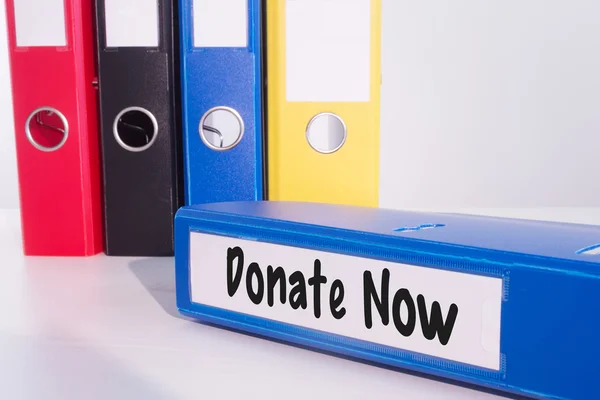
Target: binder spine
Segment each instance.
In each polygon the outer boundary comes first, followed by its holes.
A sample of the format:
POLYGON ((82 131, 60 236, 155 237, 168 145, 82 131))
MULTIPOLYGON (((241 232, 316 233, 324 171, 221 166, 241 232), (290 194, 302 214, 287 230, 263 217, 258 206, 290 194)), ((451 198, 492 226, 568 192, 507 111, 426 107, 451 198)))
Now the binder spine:
MULTIPOLYGON (((259 200, 263 198, 263 153, 261 48, 262 44, 261 0, 247 0, 247 33, 245 45, 225 43, 216 39, 210 44, 195 43, 194 32, 202 23, 202 11, 194 12, 194 6, 200 7, 200 1, 180 0, 181 44, 181 84, 182 88, 185 200, 185 204, 198 204, 216 201, 259 200), (218 129, 210 129, 208 121, 214 110, 228 115, 240 129, 229 136, 225 133, 221 134, 218 129)), ((210 7, 205 4, 203 10, 218 6, 216 1, 210 7)), ((236 1, 234 7, 242 7, 243 1, 236 1)), ((229 21, 224 21, 225 26, 234 28, 229 21)))
MULTIPOLYGON (((405 369, 508 393, 536 398, 569 399, 587 399, 600 397, 600 388, 596 383, 595 365, 600 357, 600 348, 595 334, 600 325, 593 317, 598 309, 599 274, 582 272, 566 273, 560 269, 575 263, 578 271, 586 271, 585 263, 544 259, 539 257, 423 241, 397 242, 392 246, 388 237, 265 218, 226 214, 183 208, 176 215, 176 269, 177 303, 181 313, 190 317, 236 330, 378 364, 405 369), (299 315, 295 323, 286 323, 274 318, 258 317, 259 311, 270 308, 263 302, 255 306, 256 314, 240 312, 192 300, 193 274, 191 235, 196 234, 224 239, 230 249, 243 241, 325 252, 329 254, 349 256, 361 260, 389 262, 419 267, 423 270, 455 272, 465 275, 501 279, 500 350, 498 368, 479 367, 472 364, 380 344, 376 336, 367 341, 351 337, 357 332, 347 332, 348 336, 306 327, 306 318, 299 315)), ((266 269, 266 259, 273 267, 286 266, 284 261, 273 258, 274 250, 260 259, 261 268, 266 269)), ((328 309, 326 295, 322 294, 323 310, 328 309)), ((345 296, 359 296, 363 293, 350 293, 349 288, 345 296)), ((246 259, 244 268, 255 259, 246 259)), ((353 301, 345 301, 348 308, 353 301)), ((388 328, 393 329, 394 324, 390 322, 388 328)), ((292 273, 293 266, 285 271, 292 273)), ((211 264, 210 268, 220 268, 211 264)))
POLYGON ((92 81, 87 79, 94 61, 89 51, 93 46, 93 29, 87 4, 79 0, 48 4, 40 0, 39 6, 51 11, 56 21, 29 21, 29 13, 40 12, 29 7, 33 1, 6 0, 6 11, 8 30, 9 54, 13 100, 20 196, 20 207, 23 235, 23 248, 25 255, 54 256, 88 256, 102 251, 101 203, 99 195, 101 175, 99 165, 94 162, 98 157, 96 109, 92 81), (23 40, 29 44, 18 45, 18 29, 23 29, 23 40), (41 26, 52 26, 52 32, 45 32, 41 26), (16 20, 18 3, 21 24, 16 20))
POLYGON ((84 166, 81 171, 84 175, 83 184, 84 191, 90 195, 91 201, 83 204, 84 210, 85 225, 100 233, 93 237, 95 241, 95 248, 104 249, 104 229, 102 217, 103 204, 102 197, 102 183, 100 152, 99 122, 97 88, 94 84, 97 80, 96 45, 95 38, 94 7, 91 1, 80 2, 78 13, 81 17, 74 20, 83 24, 81 41, 75 41, 79 51, 83 54, 83 72, 76 83, 78 87, 88 89, 77 91, 78 103, 86 106, 79 109, 82 123, 86 126, 88 135, 81 137, 83 152, 88 154, 81 161, 84 166))
MULTIPOLYGON (((176 210, 184 204, 185 200, 184 164, 183 141, 182 95, 181 80, 182 63, 181 56, 181 47, 182 39, 180 33, 180 8, 179 1, 171 1, 171 23, 170 35, 172 38, 173 47, 171 52, 173 62, 171 63, 169 76, 170 82, 169 86, 171 90, 171 101, 174 106, 173 110, 174 116, 174 129, 173 142, 174 150, 172 156, 172 165, 176 166, 172 172, 172 179, 176 186, 175 195, 176 210)), ((174 234, 174 228, 172 228, 172 238, 174 234)))
MULTIPOLYGON (((175 88, 178 76, 174 29, 177 16, 172 2, 162 0, 155 2, 157 9, 157 21, 144 21, 151 27, 158 23, 157 38, 151 36, 142 42, 132 42, 140 38, 120 38, 118 43, 109 43, 108 29, 106 6, 108 0, 96 0, 99 85, 102 155, 104 178, 104 205, 107 255, 120 256, 171 256, 173 252, 173 220, 176 210, 182 204, 180 183, 181 164, 178 113, 180 101, 175 88), (135 135, 141 129, 145 136, 135 135)), ((111 0, 111 7, 122 6, 111 0)))
POLYGON ((377 207, 379 202, 379 150, 381 62, 381 0, 343 0, 323 2, 318 0, 295 1, 289 0, 267 0, 267 12, 268 126, 267 137, 269 148, 267 159, 269 172, 269 200, 304 201, 377 207))

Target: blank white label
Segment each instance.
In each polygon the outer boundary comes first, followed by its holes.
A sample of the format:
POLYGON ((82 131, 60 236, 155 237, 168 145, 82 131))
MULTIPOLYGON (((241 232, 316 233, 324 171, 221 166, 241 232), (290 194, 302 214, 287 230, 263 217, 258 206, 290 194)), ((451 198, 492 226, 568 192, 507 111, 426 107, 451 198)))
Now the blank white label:
POLYGON ((191 232, 190 237, 190 285, 192 302, 357 339, 494 370, 500 370, 500 339, 502 288, 502 279, 337 254, 234 238, 191 232), (281 281, 274 283, 272 269, 282 268, 285 275, 285 303, 281 301, 281 281), (318 298, 313 279, 317 259, 320 263, 320 274, 327 279, 320 285, 318 298), (388 321, 385 325, 373 297, 374 292, 388 311, 388 321), (291 304, 302 297, 306 300, 294 309, 291 304), (371 310, 371 328, 367 327, 367 309, 371 310), (294 294, 304 284, 306 296, 294 294), (383 287, 388 287, 388 298, 384 300, 383 287), (384 276, 388 276, 388 285, 384 285, 384 276))
POLYGON ((106 47, 159 47, 159 25, 158 4, 158 0, 105 0, 105 18, 106 40, 106 47))
POLYGON ((371 4, 370 0, 286 0, 286 99, 291 102, 366 102, 370 100, 370 62, 371 4))
POLYGON ((193 33, 194 47, 247 47, 248 35, 248 0, 193 0, 193 33))
POLYGON ((67 45, 65 19, 65 9, 64 0, 14 0, 14 8, 16 31, 16 41, 18 47, 26 47, 47 46, 58 47, 67 45))

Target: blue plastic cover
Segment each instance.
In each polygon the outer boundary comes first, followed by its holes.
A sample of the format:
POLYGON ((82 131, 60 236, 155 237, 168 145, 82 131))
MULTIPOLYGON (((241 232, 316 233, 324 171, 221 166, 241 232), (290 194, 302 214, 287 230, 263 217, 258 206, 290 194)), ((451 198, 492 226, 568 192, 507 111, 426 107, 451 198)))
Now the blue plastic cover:
MULTIPOLYGON (((600 386, 597 382, 597 365, 600 355, 598 336, 600 325, 594 317, 600 310, 600 253, 595 250, 600 241, 600 227, 583 225, 453 214, 411 212, 326 204, 260 201, 220 203, 183 207, 176 216, 175 248, 178 307, 183 314, 214 324, 385 365, 397 367, 536 398, 573 399, 600 399, 600 386), (225 238, 232 243, 262 243, 348 256, 367 265, 370 261, 387 262, 392 274, 408 265, 420 267, 415 271, 448 271, 484 278, 493 278, 502 284, 497 298, 502 310, 498 318, 499 366, 495 368, 438 356, 431 352, 385 345, 377 337, 358 339, 359 331, 346 330, 344 334, 309 327, 304 319, 283 321, 259 316, 270 312, 263 303, 256 305, 256 312, 242 312, 192 300, 191 255, 194 250, 190 238, 195 233, 225 238)), ((444 287, 444 282, 433 280, 429 284, 439 290, 462 292, 473 290, 474 302, 478 287, 444 287)), ((224 276, 228 265, 223 254, 222 264, 200 266, 214 276, 224 276)), ((346 308, 355 303, 351 297, 363 294, 347 292, 346 308)), ((450 319, 452 310, 443 305, 442 316, 450 319)), ((454 316, 456 326, 465 321, 459 311, 454 316)), ((348 263, 342 267, 348 272, 359 264, 348 263)), ((396 327, 407 323, 405 313, 396 327)), ((323 295, 323 310, 327 310, 327 296, 323 295)), ((372 310, 377 315, 376 303, 373 299, 372 310)), ((273 258, 273 267, 282 260, 273 258)), ((390 287, 390 300, 396 289, 390 287)), ((215 290, 230 290, 224 286, 215 290)), ((388 324, 393 328, 397 320, 388 324)), ((310 306, 302 312, 311 312, 310 306)))
MULTIPOLYGON (((243 47, 208 46, 202 47, 194 46, 194 23, 193 0, 178 0, 180 8, 181 87, 182 93, 184 179, 185 203, 192 204, 225 201, 259 200, 263 198, 263 144, 262 95, 261 0, 248 0, 247 19, 247 44, 243 47), (243 121, 244 131, 239 144, 228 150, 213 150, 203 143, 199 131, 199 124, 205 113, 217 107, 226 107, 235 110, 243 121)), ((220 7, 216 1, 211 7, 220 7)), ((224 16, 218 11, 216 15, 224 16)))

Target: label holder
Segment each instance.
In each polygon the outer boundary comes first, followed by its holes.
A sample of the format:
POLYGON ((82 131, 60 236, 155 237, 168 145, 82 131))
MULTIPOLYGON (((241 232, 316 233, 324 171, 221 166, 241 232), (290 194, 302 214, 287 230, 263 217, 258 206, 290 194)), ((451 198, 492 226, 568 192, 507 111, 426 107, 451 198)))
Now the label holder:
POLYGON ((245 48, 249 47, 249 23, 250 13, 248 0, 190 0, 192 3, 191 24, 192 30, 191 40, 193 49, 212 48, 245 48))
POLYGON ((103 13, 105 25, 104 45, 107 50, 127 47, 150 48, 159 48, 161 40, 160 23, 160 6, 158 0, 105 0, 103 13), (131 29, 132 24, 136 24, 136 29, 131 29))
MULTIPOLYGON (((243 324, 245 330, 271 338, 277 338, 307 345, 314 348, 340 351, 339 344, 352 351, 369 349, 369 354, 363 353, 366 359, 381 363, 380 357, 386 357, 386 363, 400 367, 406 362, 418 362, 425 367, 443 368, 451 372, 501 380, 506 380, 506 362, 500 341, 500 363, 499 370, 489 369, 373 343, 270 320, 191 302, 191 287, 189 291, 179 300, 188 305, 181 311, 191 316, 237 329, 243 324), (390 355, 397 360, 389 359, 390 355)), ((455 256, 438 256, 431 254, 424 256, 417 252, 390 249, 387 247, 369 246, 359 243, 324 237, 315 238, 307 234, 291 234, 285 229, 262 228, 258 231, 241 225, 233 226, 224 222, 204 221, 201 229, 192 226, 188 228, 188 234, 199 233, 230 237, 240 239, 265 242, 370 258, 385 261, 390 261, 443 270, 467 272, 484 276, 502 278, 504 290, 502 304, 508 299, 507 292, 508 287, 504 270, 501 265, 483 260, 465 260, 455 256)), ((178 276, 177 280, 190 283, 189 267, 178 276)), ((189 241, 184 252, 190 254, 189 241)))
POLYGON ((288 102, 370 102, 371 82, 371 0, 285 0, 286 98, 288 102))
POLYGON ((66 9, 64 0, 14 0, 14 11, 16 46, 17 48, 40 47, 66 47, 68 44, 68 38, 66 24, 66 9))

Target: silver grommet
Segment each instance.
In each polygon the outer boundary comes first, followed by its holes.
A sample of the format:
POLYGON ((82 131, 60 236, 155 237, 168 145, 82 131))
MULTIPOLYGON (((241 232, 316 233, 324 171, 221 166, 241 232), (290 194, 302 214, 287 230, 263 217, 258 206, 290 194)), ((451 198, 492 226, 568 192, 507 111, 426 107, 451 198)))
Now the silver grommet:
POLYGON ((243 120, 237 111, 229 107, 219 106, 208 110, 202 117, 199 123, 198 129, 202 141, 205 145, 213 150, 219 151, 223 151, 231 149, 239 144, 244 134, 245 129, 243 120))
MULTIPOLYGON (((115 139, 120 146, 126 150, 133 152, 141 152, 146 150, 152 146, 158 135, 158 124, 154 115, 146 109, 141 107, 128 107, 119 112, 119 113, 115 118, 113 124, 113 133, 115 139), (150 122, 153 130, 151 138, 146 138, 146 143, 142 146, 133 146, 124 141, 119 132, 119 122, 124 115, 131 112, 139 112, 144 114, 150 122)), ((129 128, 142 130, 140 133, 146 134, 144 128, 140 126, 130 124, 129 128)))
POLYGON ((339 150, 345 143, 347 136, 347 129, 345 124, 341 117, 333 113, 326 112, 318 114, 311 119, 308 124, 306 130, 306 138, 310 146, 316 151, 323 154, 330 154, 339 150))
POLYGON ((54 108, 50 107, 41 107, 34 110, 28 117, 25 123, 25 133, 30 143, 37 149, 41 151, 48 152, 56 151, 57 150, 64 145, 68 137, 69 129, 68 122, 65 116, 61 112, 54 108), (62 132, 63 136, 60 142, 56 145, 52 147, 43 146, 36 141, 33 136, 30 127, 33 117, 36 117, 36 122, 40 125, 50 129, 62 132), (56 114, 62 122, 62 128, 45 124, 41 116, 44 111, 49 115, 56 114))

